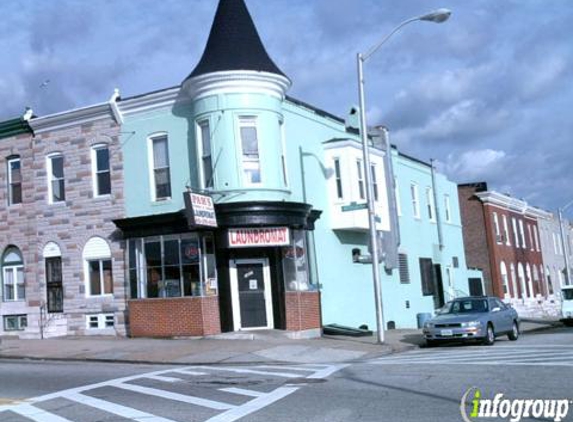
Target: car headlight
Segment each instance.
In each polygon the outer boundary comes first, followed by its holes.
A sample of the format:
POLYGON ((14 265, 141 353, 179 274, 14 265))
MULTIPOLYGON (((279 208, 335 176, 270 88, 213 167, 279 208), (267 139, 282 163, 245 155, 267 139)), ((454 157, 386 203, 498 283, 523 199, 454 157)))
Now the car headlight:
POLYGON ((433 328, 433 323, 429 322, 425 322, 424 324, 424 328, 428 329, 429 328, 433 328))
POLYGON ((471 322, 466 322, 462 323, 462 327, 468 328, 475 327, 481 327, 482 325, 483 324, 479 321, 469 321, 471 322))

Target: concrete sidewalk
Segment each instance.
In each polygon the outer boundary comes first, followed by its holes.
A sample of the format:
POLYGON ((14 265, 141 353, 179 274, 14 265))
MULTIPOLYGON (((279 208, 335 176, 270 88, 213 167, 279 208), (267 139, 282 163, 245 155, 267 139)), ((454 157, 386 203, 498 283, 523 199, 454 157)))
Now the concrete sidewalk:
MULTIPOLYGON (((155 339, 88 336, 38 340, 24 340, 4 338, 0 344, 0 358, 120 362, 125 363, 179 364, 183 365, 289 363, 328 363, 351 362, 372 358, 386 354, 400 352, 417 348, 425 343, 420 330, 391 330, 386 332, 384 345, 376 344, 374 337, 325 336, 315 339, 297 340, 289 339, 282 331, 271 330, 254 333, 228 333, 218 336, 188 339, 155 339)), ((522 323, 522 332, 527 333, 554 327, 558 323, 551 321, 526 321, 522 323)))

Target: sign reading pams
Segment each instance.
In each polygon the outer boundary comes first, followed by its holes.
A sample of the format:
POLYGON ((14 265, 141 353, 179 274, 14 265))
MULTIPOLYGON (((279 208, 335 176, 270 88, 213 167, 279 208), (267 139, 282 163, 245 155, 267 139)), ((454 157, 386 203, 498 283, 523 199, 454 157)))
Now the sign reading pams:
POLYGON ((228 233, 229 247, 244 247, 279 246, 285 246, 290 245, 290 232, 288 227, 274 227, 272 228, 255 228, 229 229, 228 233))
POLYGON ((217 220, 213 201, 211 197, 207 195, 204 195, 191 192, 185 192, 184 197, 188 222, 190 227, 202 226, 205 227, 217 227, 217 220))

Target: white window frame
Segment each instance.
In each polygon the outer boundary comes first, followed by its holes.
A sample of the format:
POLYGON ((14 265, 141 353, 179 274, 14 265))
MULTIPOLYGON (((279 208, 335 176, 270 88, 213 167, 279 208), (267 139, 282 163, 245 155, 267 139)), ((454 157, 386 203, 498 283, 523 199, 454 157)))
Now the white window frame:
POLYGON ((214 171, 212 157, 212 148, 211 144, 212 138, 211 124, 209 118, 199 119, 196 123, 197 146, 199 161, 199 170, 200 186, 204 189, 213 189, 214 185, 214 171), (209 146, 209 151, 205 151, 205 141, 203 135, 203 130, 206 125, 209 134, 209 138, 208 142, 209 146), (211 172, 210 180, 206 180, 206 171, 205 162, 207 159, 211 165, 210 174, 211 172))
POLYGON ((112 297, 114 293, 113 290, 113 261, 111 257, 104 257, 100 258, 91 258, 85 259, 86 271, 86 297, 112 297), (91 278, 90 263, 98 261, 99 270, 100 294, 93 294, 91 291, 91 278), (105 261, 109 261, 112 278, 111 281, 111 292, 105 292, 104 271, 103 264, 105 261))
POLYGON ((259 137, 259 133, 258 120, 257 116, 250 116, 246 115, 237 117, 238 134, 241 168, 241 179, 244 186, 253 187, 257 187, 262 185, 264 180, 263 175, 261 155, 261 143, 259 137), (243 146, 243 142, 241 134, 241 129, 245 127, 248 128, 254 128, 256 133, 257 145, 257 158, 250 158, 244 153, 243 146), (247 178, 247 167, 244 163, 252 163, 258 165, 259 176, 260 182, 253 182, 247 178))
POLYGON ((374 197, 374 201, 376 202, 380 201, 379 200, 378 179, 377 178, 376 164, 372 163, 370 164, 371 170, 371 176, 372 186, 374 197))
POLYGON ((115 329, 115 315, 112 313, 101 313, 97 314, 86 314, 86 329, 90 330, 115 329), (112 322, 112 326, 106 326, 110 318, 112 322), (97 325, 97 327, 92 327, 91 322, 95 322, 97 325))
POLYGON ((503 226, 505 239, 505 243, 507 246, 511 246, 508 224, 507 217, 504 213, 502 216, 503 222, 503 226))
POLYGON ((358 194, 358 198, 363 201, 366 197, 365 187, 366 188, 365 184, 363 171, 364 167, 362 160, 358 159, 356 159, 357 178, 358 194))
POLYGON ((281 141, 281 164, 283 176, 283 181, 286 189, 289 187, 288 168, 287 158, 286 139, 286 133, 285 124, 284 120, 280 119, 279 122, 281 141))
POLYGON ((172 189, 173 187, 171 181, 171 166, 169 150, 169 137, 167 132, 157 132, 148 136, 148 153, 149 173, 150 193, 152 202, 169 201, 172 197, 173 193, 172 189), (162 197, 157 198, 157 190, 155 174, 154 146, 154 142, 163 138, 165 138, 167 146, 167 159, 169 175, 170 196, 162 197))
POLYGON ((65 203, 66 199, 65 188, 65 158, 63 154, 59 152, 54 153, 50 154, 46 157, 47 162, 46 165, 47 172, 48 192, 48 204, 54 204, 65 203), (63 200, 54 201, 54 194, 52 185, 54 181, 58 181, 60 180, 64 180, 63 189, 63 200), (62 158, 62 172, 64 173, 64 177, 62 179, 58 179, 53 177, 53 166, 52 161, 57 158, 62 158))
POLYGON ((20 302, 26 300, 25 289, 24 266, 21 264, 17 264, 13 265, 7 265, 2 267, 2 273, 3 281, 2 285, 4 293, 3 298, 4 302, 20 302), (13 286, 13 298, 8 298, 6 295, 7 275, 10 271, 12 274, 13 286), (20 297, 18 290, 18 284, 23 284, 24 288, 24 296, 20 297), (24 279, 24 283, 18 283, 18 270, 22 270, 22 274, 24 279))
POLYGON ((413 215, 415 219, 421 219, 420 212, 419 195, 418 186, 416 183, 412 182, 410 185, 410 190, 412 203, 413 211, 413 215))
POLYGON ((508 298, 510 294, 508 274, 507 267, 504 261, 501 261, 500 266, 500 272, 502 284, 502 290, 504 294, 504 298, 508 298))
POLYGON ((433 195, 433 188, 428 186, 427 186, 425 190, 427 207, 428 218, 430 222, 436 222, 435 207, 433 195))
POLYGON ((444 196, 445 216, 445 220, 447 223, 451 223, 452 222, 451 215, 451 211, 450 196, 446 194, 444 196))
POLYGON ((16 315, 4 315, 3 318, 3 328, 5 332, 20 331, 24 331, 28 326, 27 315, 23 314, 20 314, 16 315), (17 327, 15 328, 7 328, 7 320, 14 318, 15 318, 17 322, 16 323, 17 327))
POLYGON ((534 237, 535 245, 535 247, 536 251, 540 252, 539 238, 538 235, 537 230, 537 226, 534 225, 532 229, 534 237))
POLYGON ((22 178, 22 162, 20 156, 15 156, 7 159, 7 171, 8 175, 7 180, 8 193, 7 197, 9 206, 23 203, 22 178), (19 164, 20 176, 20 183, 13 183, 13 170, 11 165, 16 162, 20 163, 19 164), (20 202, 14 202, 14 201, 13 185, 20 185, 20 202))
POLYGON ((521 248, 526 249, 526 241, 525 237, 524 224, 522 219, 520 219, 519 222, 519 228, 521 239, 521 248))
POLYGON ((493 216, 494 230, 495 240, 497 244, 501 244, 502 242, 501 233, 499 224, 499 220, 497 212, 492 212, 493 216))
POLYGON ((517 222, 516 218, 512 217, 512 227, 514 235, 515 247, 515 248, 519 248, 520 244, 519 239, 519 235, 517 226, 517 222))
POLYGON ((342 161, 340 157, 333 157, 334 180, 336 195, 337 200, 344 200, 344 188, 342 176, 342 168, 341 163, 342 161))
POLYGON ((529 224, 527 224, 528 233, 530 242, 530 250, 532 251, 536 250, 534 248, 534 241, 532 233, 531 225, 529 224))
POLYGON ((92 182, 93 194, 94 198, 105 197, 109 197, 111 194, 111 159, 109 145, 104 143, 99 143, 101 144, 96 144, 91 147, 91 156, 92 182), (100 187, 98 181, 98 173, 109 173, 110 185, 110 192, 102 194, 100 192, 100 187), (97 155, 97 151, 102 150, 107 148, 108 154, 108 171, 98 169, 97 155))

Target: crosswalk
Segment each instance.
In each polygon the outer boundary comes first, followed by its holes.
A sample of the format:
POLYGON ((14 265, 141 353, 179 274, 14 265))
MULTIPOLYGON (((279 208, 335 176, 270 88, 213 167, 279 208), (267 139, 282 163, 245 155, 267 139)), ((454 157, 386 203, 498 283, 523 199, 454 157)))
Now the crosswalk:
POLYGON ((106 420, 114 420, 118 417, 127 420, 142 422, 177 422, 181 419, 172 419, 165 408, 158 414, 144 410, 138 403, 156 400, 186 406, 184 410, 195 416, 193 420, 197 420, 197 414, 206 414, 205 422, 232 422, 266 407, 290 395, 305 385, 328 377, 347 366, 346 364, 329 365, 315 364, 304 364, 289 366, 278 365, 240 366, 194 366, 173 368, 109 380, 102 382, 51 393, 16 403, 0 405, 0 421, 7 422, 16 421, 53 422, 82 422, 90 411, 105 415, 106 420), (82 416, 75 418, 61 412, 66 406, 53 406, 54 401, 72 402, 75 407, 75 414, 82 416), (130 397, 135 394, 138 399, 118 398, 111 392, 122 391, 130 397), (250 388, 237 387, 222 387, 226 384, 246 385, 250 388), (109 392, 102 398, 102 392, 109 392), (114 397, 113 401, 107 397, 114 397))
POLYGON ((454 348, 450 347, 430 349, 423 349, 374 359, 370 363, 378 365, 418 365, 422 364, 435 365, 490 365, 513 366, 550 366, 573 367, 573 345, 513 345, 511 346, 497 346, 491 347, 469 346, 454 348))

